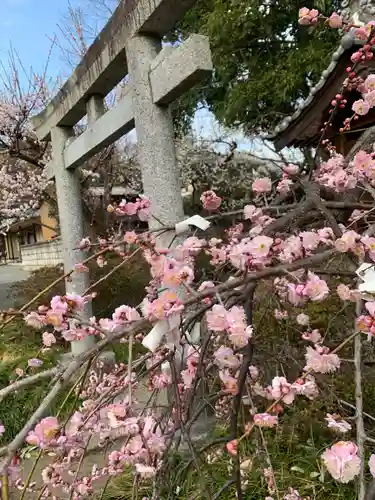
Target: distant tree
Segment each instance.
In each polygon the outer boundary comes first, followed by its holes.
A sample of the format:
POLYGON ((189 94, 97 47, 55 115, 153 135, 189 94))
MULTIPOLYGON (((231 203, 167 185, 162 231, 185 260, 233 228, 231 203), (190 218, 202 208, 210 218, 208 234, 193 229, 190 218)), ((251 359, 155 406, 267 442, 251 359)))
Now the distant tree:
POLYGON ((175 108, 176 120, 181 127, 188 124, 198 105, 207 105, 219 121, 227 126, 234 127, 242 126, 246 132, 257 132, 271 129, 286 115, 292 113, 298 101, 308 95, 311 83, 316 81, 325 67, 340 36, 337 30, 325 30, 315 27, 310 30, 302 29, 298 24, 298 7, 315 7, 325 14, 339 8, 337 0, 306 1, 302 2, 293 0, 198 0, 197 4, 188 14, 171 36, 171 39, 184 39, 191 33, 201 33, 209 36, 212 50, 215 71, 212 82, 208 81, 184 97, 175 108))
POLYGON ((281 177, 282 169, 278 167, 276 162, 265 161, 257 158, 248 153, 237 151, 237 143, 221 140, 195 141, 184 138, 177 142, 178 161, 181 172, 182 186, 185 192, 185 208, 187 213, 197 213, 201 208, 201 194, 208 190, 214 190, 216 194, 223 198, 222 209, 236 209, 241 207, 252 199, 252 184, 255 178, 268 176, 274 180, 281 177), (218 146, 224 146, 226 151, 218 152, 218 146))

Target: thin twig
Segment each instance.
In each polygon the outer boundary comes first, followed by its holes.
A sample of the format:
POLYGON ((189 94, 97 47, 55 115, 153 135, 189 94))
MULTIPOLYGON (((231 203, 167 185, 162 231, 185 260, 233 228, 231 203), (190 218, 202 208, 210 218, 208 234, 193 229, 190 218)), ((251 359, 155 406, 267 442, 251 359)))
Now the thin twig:
MULTIPOLYGON (((230 425, 231 429, 231 439, 237 439, 239 410, 240 410, 245 385, 247 378, 253 355, 253 344, 251 339, 249 339, 246 349, 246 353, 239 373, 237 385, 237 394, 233 397, 231 416, 231 421, 230 425)), ((246 292, 247 298, 245 309, 247 322, 248 326, 252 324, 253 316, 253 302, 256 286, 256 284, 251 284, 246 292)), ((237 500, 243 500, 242 484, 240 470, 240 458, 238 453, 235 458, 234 473, 234 479, 236 486, 237 500)))
MULTIPOLYGON (((69 277, 76 270, 72 269, 57 279, 52 283, 46 287, 34 297, 30 301, 20 308, 18 312, 22 312, 25 311, 32 305, 49 291, 52 289, 59 283, 63 280, 69 277)), ((83 261, 82 262, 83 265, 87 263, 97 257, 103 254, 109 250, 109 248, 105 248, 94 254, 83 261)), ((11 316, 9 319, 0 325, 0 331, 7 325, 14 320, 16 316, 11 316)))
POLYGON ((46 378, 51 378, 58 374, 63 372, 63 368, 57 366, 57 367, 52 368, 28 377, 19 380, 14 382, 0 390, 0 404, 4 399, 6 397, 11 393, 19 390, 42 380, 46 378))
POLYGON ((83 295, 87 295, 89 293, 94 289, 100 284, 106 280, 119 269, 131 260, 131 258, 135 256, 141 249, 139 246, 133 253, 114 267, 104 276, 88 287, 83 294, 83 295))
MULTIPOLYGON (((355 389, 356 411, 356 428, 358 453, 361 463, 358 481, 358 500, 365 500, 365 488, 364 465, 365 453, 364 449, 365 437, 365 433, 363 417, 363 405, 362 382, 362 339, 360 334, 355 336, 354 343, 354 355, 355 377, 355 389)), ((356 305, 356 316, 359 317, 362 311, 362 302, 360 298, 357 298, 356 305)), ((355 328, 359 329, 356 324, 355 328)))
POLYGON ((71 487, 71 492, 68 500, 72 500, 74 493, 74 486, 77 481, 79 473, 81 469, 85 456, 85 452, 86 452, 92 437, 92 435, 91 434, 88 438, 84 448, 82 451, 82 454, 79 461, 71 487))

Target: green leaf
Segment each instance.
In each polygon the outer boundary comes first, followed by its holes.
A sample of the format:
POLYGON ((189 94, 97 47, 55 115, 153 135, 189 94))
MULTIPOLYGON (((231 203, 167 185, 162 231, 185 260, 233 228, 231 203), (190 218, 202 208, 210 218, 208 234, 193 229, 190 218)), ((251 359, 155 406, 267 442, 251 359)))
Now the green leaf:
POLYGON ((321 476, 321 473, 319 472, 311 472, 309 476, 311 478, 316 478, 321 476))
POLYGON ((298 25, 298 8, 303 5, 309 8, 316 7, 328 14, 339 7, 337 0, 308 0, 302 4, 293 0, 282 0, 267 2, 259 0, 198 0, 195 7, 189 11, 185 18, 168 38, 173 40, 184 39, 191 33, 201 33, 209 36, 215 70, 212 80, 207 81, 184 96, 174 107, 174 117, 181 131, 189 125, 197 105, 205 104, 216 116, 221 123, 229 127, 242 126, 245 131, 258 133, 260 129, 269 131, 287 115, 293 113, 297 100, 307 97, 310 89, 309 81, 317 82, 322 72, 328 66, 331 55, 340 41, 338 30, 330 30, 317 27, 310 34, 308 28, 298 25))
POLYGON ((303 473, 305 472, 305 470, 297 466, 292 466, 290 469, 291 471, 303 473))

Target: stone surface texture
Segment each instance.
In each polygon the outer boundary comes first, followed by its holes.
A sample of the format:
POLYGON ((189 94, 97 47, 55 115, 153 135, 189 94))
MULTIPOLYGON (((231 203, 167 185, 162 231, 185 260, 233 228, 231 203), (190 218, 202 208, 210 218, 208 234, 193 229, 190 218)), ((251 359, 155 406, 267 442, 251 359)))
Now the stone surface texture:
MULTIPOLYGON (((84 222, 80 187, 79 170, 65 170, 63 153, 66 141, 72 136, 73 132, 71 128, 54 127, 51 132, 53 156, 56 182, 56 186, 62 242, 64 271, 68 272, 74 269, 75 265, 83 260, 83 252, 75 249, 84 235, 84 222)), ((67 293, 76 293, 82 295, 89 285, 89 278, 87 273, 73 273, 70 279, 65 282, 67 293)), ((72 342, 72 351, 73 355, 77 355, 93 346, 95 342, 94 337, 90 336, 80 341, 72 342)), ((92 316, 91 304, 88 304, 85 312, 88 318, 92 316)))
MULTIPOLYGON (((133 37, 128 41, 127 48, 128 65, 133 89, 133 109, 137 134, 139 160, 142 168, 142 178, 145 195, 151 200, 151 210, 155 217, 165 225, 171 225, 183 219, 183 205, 182 201, 179 170, 177 166, 175 148, 173 124, 169 108, 154 104, 149 76, 151 63, 161 49, 161 42, 151 37, 138 35, 133 37)), ((160 226, 156 219, 150 220, 150 226, 154 228, 160 226)))
POLYGON ((99 94, 105 96, 124 78, 127 73, 125 46, 130 37, 138 32, 142 32, 160 38, 168 32, 183 16, 192 6, 196 0, 128 0, 121 2, 104 28, 89 48, 86 54, 71 76, 66 82, 56 96, 43 111, 31 120, 39 139, 45 139, 49 137, 53 126, 73 126, 86 115, 86 102, 90 96, 99 94))
POLYGON ((150 79, 154 103, 168 105, 180 97, 188 90, 207 76, 211 74, 213 69, 210 48, 209 39, 202 35, 193 34, 186 41, 178 47, 168 51, 165 57, 159 60, 153 61, 150 74, 150 79))
POLYGON ((36 269, 48 266, 54 266, 63 263, 63 254, 61 241, 59 238, 54 240, 40 243, 25 245, 20 247, 22 266, 26 269, 36 269))

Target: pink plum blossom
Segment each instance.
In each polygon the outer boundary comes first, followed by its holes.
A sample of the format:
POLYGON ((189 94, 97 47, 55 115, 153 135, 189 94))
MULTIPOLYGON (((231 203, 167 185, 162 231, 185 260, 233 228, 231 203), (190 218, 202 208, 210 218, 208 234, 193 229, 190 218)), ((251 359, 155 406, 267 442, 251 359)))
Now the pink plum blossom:
POLYGON ((344 301, 350 300, 351 298, 351 290, 344 284, 340 284, 337 288, 337 293, 340 299, 344 301))
POLYGON ((365 94, 365 100, 368 104, 370 108, 373 108, 375 105, 375 91, 372 91, 365 94))
POLYGON ((137 473, 142 477, 140 478, 146 479, 153 478, 156 474, 157 470, 153 467, 138 463, 139 464, 135 464, 135 468, 137 473))
POLYGON ((305 356, 306 362, 305 370, 314 371, 320 373, 331 373, 337 370, 340 366, 340 360, 337 354, 331 353, 329 352, 328 348, 321 346, 315 346, 315 348, 308 346, 306 352, 305 356))
POLYGON ((167 290, 160 293, 159 297, 151 302, 147 298, 143 300, 142 307, 142 311, 145 317, 151 321, 155 321, 164 319, 170 316, 175 314, 179 314, 184 308, 183 304, 176 293, 172 290, 167 290))
POLYGON ((228 442, 226 446, 227 450, 232 456, 237 456, 238 444, 237 440, 233 440, 229 442, 228 442))
POLYGON ((313 329, 315 330, 305 332, 302 334, 302 338, 307 341, 309 341, 315 344, 319 343, 322 341, 322 337, 318 329, 313 329))
POLYGON ((37 424, 34 430, 30 431, 26 439, 27 443, 33 445, 43 448, 52 444, 56 442, 55 439, 59 429, 59 423, 57 417, 47 417, 43 419, 37 424))
POLYGON ((207 244, 206 240, 202 239, 193 236, 188 238, 183 242, 182 247, 183 251, 185 252, 184 255, 187 253, 190 256, 197 256, 200 252, 207 244))
POLYGON ((234 267, 241 270, 245 270, 251 261, 249 244, 249 240, 245 239, 238 244, 235 245, 234 244, 230 250, 229 257, 230 261, 234 267))
POLYGON ((246 320, 245 313, 243 307, 233 306, 230 310, 226 315, 227 327, 228 336, 234 347, 238 348, 240 347, 244 347, 252 336, 253 330, 251 325, 247 325, 246 320))
POLYGON ((343 483, 347 483, 353 480, 360 472, 360 459, 358 455, 358 448, 353 442, 347 441, 348 442, 341 441, 328 448, 322 455, 322 459, 325 466, 333 478, 339 482, 343 483))
POLYGON ((137 239, 137 233, 136 235, 135 231, 126 231, 124 235, 124 242, 128 244, 132 244, 136 243, 137 239))
POLYGON ((51 301, 51 308, 53 312, 58 313, 64 315, 67 313, 69 307, 67 302, 63 297, 59 296, 54 296, 51 301))
POLYGON ((147 221, 150 216, 150 202, 144 195, 140 195, 135 202, 127 202, 126 198, 121 201, 114 211, 115 214, 119 216, 125 216, 132 217, 136 215, 142 221, 147 221))
POLYGON ((302 239, 302 244, 305 250, 307 250, 311 251, 316 249, 319 245, 320 239, 318 234, 312 231, 305 231, 307 232, 302 232, 301 231, 300 236, 302 239))
POLYGON ((220 346, 219 349, 214 352, 215 361, 220 368, 225 368, 236 369, 240 366, 240 362, 237 356, 233 352, 231 348, 223 346, 220 346))
POLYGON ((328 427, 336 431, 344 434, 345 433, 349 432, 352 428, 353 427, 340 416, 341 415, 331 414, 327 413, 327 417, 326 415, 325 419, 327 421, 328 427))
POLYGON ((258 427, 269 428, 276 426, 278 423, 278 417, 275 415, 271 415, 268 413, 263 413, 259 414, 255 414, 253 418, 254 422, 254 424, 258 426, 258 427))
POLYGON ((294 402, 295 396, 295 392, 292 387, 292 385, 288 383, 285 377, 274 377, 272 381, 271 392, 272 397, 277 400, 281 398, 285 404, 290 404, 294 402))
POLYGON ((208 191, 203 192, 200 198, 201 202, 202 202, 203 208, 209 211, 213 211, 217 210, 220 206, 222 202, 222 198, 218 197, 215 192, 211 190, 210 190, 208 191))
POLYGON ((299 19, 298 21, 300 25, 307 25, 316 24, 318 20, 319 12, 319 11, 315 9, 311 9, 311 10, 305 7, 304 7, 299 10, 299 14, 298 15, 299 19))
POLYGON ((304 293, 305 288, 304 285, 296 285, 293 283, 288 283, 287 288, 287 298, 290 303, 296 306, 300 306, 304 304, 306 301, 306 297, 304 293))
POLYGON ((298 174, 300 170, 300 167, 297 165, 293 164, 289 164, 283 167, 284 172, 288 174, 293 176, 298 174))
POLYGON ((45 346, 50 347, 57 342, 56 338, 53 334, 48 332, 44 332, 42 338, 43 336, 43 342, 45 346))
POLYGON ((28 360, 28 366, 30 367, 37 368, 43 365, 43 361, 37 358, 33 358, 28 360))
POLYGON ((260 178, 255 180, 252 184, 252 189, 255 193, 260 194, 266 193, 270 193, 272 189, 272 182, 270 178, 266 177, 262 178, 260 178))
POLYGON ((364 82, 364 89, 366 93, 370 92, 375 91, 375 75, 373 74, 371 74, 367 76, 364 82))
POLYGON ((351 231, 346 231, 342 236, 335 241, 335 246, 338 251, 342 252, 346 252, 349 250, 354 250, 356 246, 357 240, 360 236, 354 231, 349 230, 351 231))
POLYGON ((294 392, 298 395, 303 396, 311 400, 315 399, 318 396, 319 392, 315 379, 312 375, 308 375, 303 379, 301 378, 296 380, 296 382, 292 384, 292 388, 294 392))
POLYGON ((262 209, 258 208, 253 205, 246 205, 244 208, 244 219, 246 220, 250 219, 253 223, 254 222, 260 218, 263 214, 262 209))
POLYGON ((334 234, 332 229, 328 227, 323 227, 325 228, 318 229, 317 231, 320 241, 321 242, 327 245, 332 244, 332 239, 334 238, 334 234))
POLYGON ((117 324, 126 324, 132 322, 137 321, 141 319, 140 315, 136 309, 125 305, 124 305, 117 307, 114 312, 112 317, 114 322, 117 324))
POLYGON ((280 181, 279 181, 276 187, 276 191, 282 195, 284 196, 290 193, 291 191, 291 186, 293 185, 293 181, 291 179, 287 178, 284 178, 280 181))
POLYGON ((267 257, 274 242, 273 238, 265 236, 257 236, 251 240, 248 246, 249 251, 254 258, 259 258, 261 259, 267 257))
POLYGON ((321 301, 325 299, 329 294, 329 289, 327 283, 323 280, 313 273, 309 271, 308 275, 308 279, 305 285, 304 291, 304 295, 308 297, 313 301, 321 301))
POLYGON ((221 381, 224 386, 224 390, 230 394, 235 395, 237 394, 238 387, 237 383, 237 379, 231 375, 228 371, 219 371, 219 377, 221 381))
POLYGON ((373 478, 375 478, 375 454, 372 454, 369 459, 369 466, 370 472, 373 478))
POLYGON ((39 329, 43 328, 44 325, 45 327, 45 318, 41 315, 36 312, 31 312, 25 316, 25 323, 30 326, 34 328, 39 329))
POLYGON ((216 304, 212 308, 212 310, 207 312, 206 316, 207 320, 208 327, 210 330, 218 332, 225 331, 227 327, 226 314, 227 312, 224 306, 216 304))
POLYGON ((360 151, 355 155, 354 160, 354 166, 355 170, 362 172, 368 172, 371 167, 371 166, 374 162, 372 156, 364 151, 360 151))
POLYGON ((341 16, 335 12, 333 12, 327 21, 328 24, 331 28, 336 29, 341 28, 343 25, 343 21, 342 16, 341 16))
POLYGON ((75 293, 67 293, 65 296, 66 301, 71 310, 78 311, 83 311, 85 304, 85 298, 75 293))
POLYGON ((282 244, 282 251, 280 257, 281 261, 286 262, 292 262, 297 259, 302 257, 302 253, 303 249, 302 242, 300 238, 296 236, 291 236, 285 240, 282 244))
POLYGON ((358 115, 362 116, 367 114, 369 112, 370 108, 369 104, 366 100, 360 99, 356 101, 355 101, 352 106, 352 110, 358 115))

